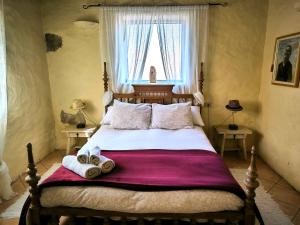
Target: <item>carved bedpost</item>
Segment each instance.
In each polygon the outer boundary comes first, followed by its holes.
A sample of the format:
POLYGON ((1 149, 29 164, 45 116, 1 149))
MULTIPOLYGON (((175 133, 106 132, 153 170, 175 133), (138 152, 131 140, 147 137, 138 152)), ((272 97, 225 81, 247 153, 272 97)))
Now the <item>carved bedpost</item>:
POLYGON ((254 209, 255 205, 255 190, 259 185, 258 181, 256 180, 258 175, 257 176, 256 159, 256 151, 254 146, 252 146, 251 153, 251 162, 246 174, 246 178, 244 181, 246 188, 245 213, 244 224, 247 225, 254 225, 255 223, 255 213, 254 209))
POLYGON ((204 64, 202 61, 200 65, 201 65, 200 69, 201 67, 200 74, 198 82, 198 87, 200 92, 203 93, 203 89, 204 75, 204 64))
POLYGON ((32 145, 31 143, 27 144, 28 163, 28 167, 27 172, 28 176, 24 179, 30 185, 29 189, 31 201, 31 204, 29 210, 29 217, 30 225, 40 225, 40 217, 39 213, 40 205, 40 194, 38 188, 38 180, 39 182, 41 176, 37 175, 37 170, 35 166, 32 151, 32 145))
POLYGON ((109 81, 106 67, 106 62, 104 62, 104 72, 103 76, 104 86, 104 90, 105 92, 108 91, 108 81, 109 81))
MULTIPOLYGON (((107 92, 108 90, 108 84, 109 78, 108 80, 108 75, 106 67, 106 62, 104 62, 104 71, 103 75, 104 87, 104 92, 107 92)), ((105 113, 107 113, 108 107, 108 105, 106 105, 105 108, 105 113)))

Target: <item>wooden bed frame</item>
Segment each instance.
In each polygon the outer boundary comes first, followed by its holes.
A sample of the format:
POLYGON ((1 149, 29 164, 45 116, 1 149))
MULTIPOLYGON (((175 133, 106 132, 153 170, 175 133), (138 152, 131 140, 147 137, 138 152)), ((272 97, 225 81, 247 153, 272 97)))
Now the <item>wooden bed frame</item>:
MULTIPOLYGON (((248 225, 255 225, 255 190, 259 185, 257 180, 256 159, 256 152, 253 146, 252 148, 250 165, 246 174, 246 177, 244 182, 246 187, 246 197, 243 208, 239 211, 208 212, 202 213, 130 213, 107 211, 94 210, 85 208, 57 207, 46 208, 41 206, 40 201, 40 191, 38 187, 38 182, 40 178, 37 173, 33 157, 31 144, 27 144, 28 160, 28 167, 26 181, 29 185, 29 187, 31 202, 28 213, 28 220, 31 225, 45 225, 41 222, 41 218, 47 218, 48 224, 53 225, 59 225, 59 217, 64 216, 69 216, 74 219, 76 217, 86 217, 86 224, 91 225, 93 217, 103 217, 103 225, 109 225, 110 221, 109 218, 115 216, 121 217, 121 225, 126 225, 128 217, 138 217, 137 225, 145 224, 143 218, 148 217, 155 218, 155 225, 161 225, 161 218, 171 218, 175 225, 177 225, 182 218, 190 218, 192 225, 196 224, 196 219, 207 219, 210 224, 214 224, 214 219, 222 219, 226 221, 226 224, 232 224, 233 221, 240 221, 239 224, 248 225)), ((153 85, 134 85, 134 93, 128 94, 114 94, 112 98, 130 102, 154 102, 164 104, 169 104, 175 101, 176 102, 185 101, 194 99, 193 94, 176 94, 172 93, 173 85, 161 85, 155 84, 153 85)), ((106 63, 104 63, 104 90, 108 92, 108 75, 106 69, 106 63)), ((199 89, 202 93, 203 85, 203 63, 201 63, 201 71, 199 81, 198 80, 199 89)))

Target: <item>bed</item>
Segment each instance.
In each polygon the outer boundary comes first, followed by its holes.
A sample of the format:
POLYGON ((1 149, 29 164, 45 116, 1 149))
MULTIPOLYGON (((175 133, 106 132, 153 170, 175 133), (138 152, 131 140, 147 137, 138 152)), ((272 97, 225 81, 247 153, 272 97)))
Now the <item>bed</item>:
MULTIPOLYGON (((123 225, 132 220, 140 225, 146 223, 147 219, 158 225, 162 223, 162 219, 171 219, 175 225, 181 220, 187 221, 193 225, 200 219, 208 220, 209 224, 213 224, 216 219, 226 224, 237 223, 247 225, 255 225, 255 190, 258 186, 255 162, 255 149, 252 149, 251 161, 245 180, 246 192, 239 195, 222 188, 173 188, 173 186, 166 186, 162 189, 142 189, 115 187, 104 185, 75 185, 71 182, 62 184, 68 185, 38 185, 39 177, 33 159, 31 144, 28 144, 28 174, 26 181, 30 187, 30 197, 27 202, 28 210, 23 210, 22 214, 28 214, 28 223, 32 225, 40 225, 47 221, 52 225, 58 224, 59 216, 86 217, 86 224, 92 224, 93 217, 100 217, 103 224, 108 225, 112 218, 119 218, 123 225)), ((142 161, 155 151, 155 155, 159 149, 163 149, 163 155, 167 152, 179 157, 190 156, 201 160, 200 154, 204 157, 213 156, 218 161, 217 154, 200 126, 195 126, 191 129, 168 130, 162 129, 134 130, 117 130, 108 125, 102 125, 94 134, 85 146, 86 148, 97 145, 106 150, 108 155, 114 157, 127 155, 136 156, 142 161)), ((194 102, 193 94, 172 94, 173 85, 134 85, 134 92, 130 94, 115 93, 112 98, 127 102, 133 102, 169 104, 189 101, 194 102)), ((104 90, 108 91, 108 75, 104 66, 104 90)), ((202 63, 199 84, 201 92, 203 83, 203 65, 202 63)), ((186 172, 184 176, 190 176, 186 172)), ((169 155, 165 156, 167 161, 169 155)), ((23 220, 20 224, 24 224, 23 220)))

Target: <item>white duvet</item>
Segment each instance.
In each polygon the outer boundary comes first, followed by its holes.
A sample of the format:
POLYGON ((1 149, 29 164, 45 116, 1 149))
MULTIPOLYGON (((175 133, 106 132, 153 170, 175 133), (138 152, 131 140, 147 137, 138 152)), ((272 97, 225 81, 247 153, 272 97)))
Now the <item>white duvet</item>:
MULTIPOLYGON (((209 190, 191 190, 148 192, 135 191, 106 187, 82 187, 78 186, 70 187, 65 187, 54 187, 43 189, 41 196, 41 206, 48 207, 66 206, 71 207, 81 207, 99 210, 139 213, 153 213, 157 212, 168 213, 186 213, 209 212, 215 212, 227 210, 240 210, 243 206, 243 201, 237 196, 229 192, 209 190)), ((98 146, 102 149, 109 150, 126 150, 157 149, 180 150, 197 149, 201 150, 215 151, 201 128, 174 130, 151 129, 147 130, 116 130, 107 125, 101 127, 87 143, 82 147, 89 149, 98 146)))

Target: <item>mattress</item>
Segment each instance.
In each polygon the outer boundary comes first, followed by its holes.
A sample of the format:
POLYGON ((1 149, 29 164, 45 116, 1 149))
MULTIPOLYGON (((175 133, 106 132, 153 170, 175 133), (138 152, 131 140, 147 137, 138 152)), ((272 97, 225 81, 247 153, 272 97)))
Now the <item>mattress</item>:
POLYGON ((188 213, 211 212, 217 212, 227 210, 240 210, 243 206, 243 201, 237 196, 231 193, 223 191, 201 190, 160 191, 148 192, 134 191, 116 188, 106 187, 81 187, 77 186, 73 187, 65 187, 56 187, 46 188, 42 191, 41 200, 41 205, 44 207, 52 207, 63 206, 85 208, 99 210, 125 212, 136 213, 155 213, 159 212, 164 213, 188 213))
MULTIPOLYGON (((185 213, 216 212, 230 210, 236 211, 241 209, 244 204, 242 200, 234 194, 225 191, 207 190, 188 190, 166 191, 135 191, 109 187, 85 187, 77 186, 67 187, 61 186, 59 187, 51 187, 43 189, 41 195, 41 205, 44 207, 56 207, 61 206, 87 208, 98 210, 138 213, 153 213, 157 212, 166 213, 185 213)), ((170 130, 155 129, 143 130, 116 130, 107 125, 101 127, 87 143, 82 148, 90 148, 97 146, 106 150, 113 150, 158 149, 178 150, 199 149, 211 151, 215 151, 209 141, 201 127, 195 127, 192 129, 170 130)))

